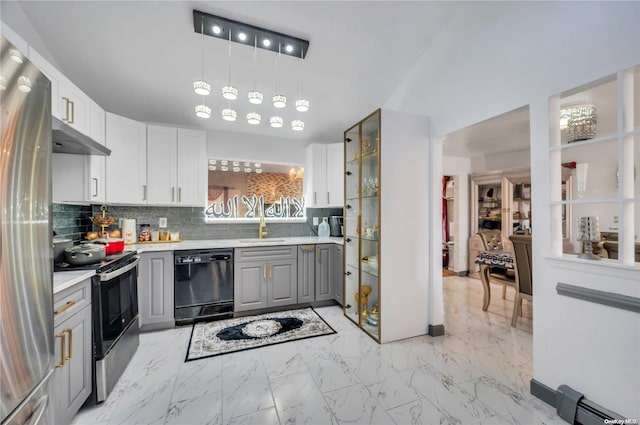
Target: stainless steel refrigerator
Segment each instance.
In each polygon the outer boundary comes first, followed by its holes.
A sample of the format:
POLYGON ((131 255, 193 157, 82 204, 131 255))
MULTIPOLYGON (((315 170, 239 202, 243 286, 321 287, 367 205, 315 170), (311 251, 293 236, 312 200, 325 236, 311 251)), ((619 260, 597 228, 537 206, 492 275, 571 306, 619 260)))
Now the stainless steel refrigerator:
POLYGON ((52 262, 51 188, 51 83, 27 58, 4 38, 0 36, 0 131, 1 135, 0 156, 0 386, 1 399, 0 414, 2 424, 43 424, 52 422, 52 411, 49 386, 54 368, 52 262))

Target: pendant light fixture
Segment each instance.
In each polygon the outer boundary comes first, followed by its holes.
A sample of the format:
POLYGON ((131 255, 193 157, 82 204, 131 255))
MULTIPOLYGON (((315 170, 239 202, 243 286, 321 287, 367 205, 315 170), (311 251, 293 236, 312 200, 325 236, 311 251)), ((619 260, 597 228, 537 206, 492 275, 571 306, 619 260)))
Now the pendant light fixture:
POLYGON ((270 126, 274 128, 281 128, 283 125, 284 121, 282 117, 278 116, 274 116, 270 118, 270 126))
POLYGON ((304 51, 302 48, 301 50, 299 66, 299 75, 300 81, 299 80, 300 89, 300 93, 299 98, 295 104, 297 112, 304 112, 308 111, 309 107, 309 101, 304 98, 303 89, 303 82, 302 63, 304 56, 304 51))
POLYGON ((251 112, 247 114, 247 122, 252 125, 256 125, 260 124, 261 120, 261 116, 257 113, 255 112, 251 112))
POLYGON ((210 118, 211 114, 211 108, 210 108, 203 103, 204 104, 197 105, 195 108, 195 112, 198 117, 203 118, 210 118))
POLYGON ((221 114, 223 119, 227 121, 235 121, 237 117, 237 115, 236 111, 230 108, 226 108, 222 110, 221 114))
POLYGON ((193 88, 196 94, 200 95, 205 96, 210 94, 211 87, 209 83, 204 80, 204 43, 205 45, 204 36, 204 17, 202 17, 201 22, 202 37, 201 52, 201 80, 196 80, 193 84, 193 88))
POLYGON ((253 86, 253 90, 248 92, 248 99, 250 103, 255 104, 261 104, 263 100, 263 93, 257 90, 256 86, 256 74, 257 76, 256 67, 257 45, 257 34, 254 38, 253 64, 253 71, 254 77, 253 86))
POLYGON ((238 95, 238 89, 231 84, 231 29, 228 32, 229 43, 228 44, 228 58, 229 62, 228 69, 228 84, 222 87, 222 94, 225 99, 229 100, 233 100, 237 99, 238 95))
POLYGON ((300 131, 304 130, 304 122, 300 120, 296 119, 298 120, 293 120, 291 123, 292 130, 296 131, 300 131))
POLYGON ((277 77, 276 88, 277 88, 276 92, 277 94, 273 96, 272 101, 274 107, 280 109, 286 107, 287 100, 286 96, 280 94, 280 70, 281 48, 279 44, 278 50, 278 54, 276 60, 276 71, 277 77))

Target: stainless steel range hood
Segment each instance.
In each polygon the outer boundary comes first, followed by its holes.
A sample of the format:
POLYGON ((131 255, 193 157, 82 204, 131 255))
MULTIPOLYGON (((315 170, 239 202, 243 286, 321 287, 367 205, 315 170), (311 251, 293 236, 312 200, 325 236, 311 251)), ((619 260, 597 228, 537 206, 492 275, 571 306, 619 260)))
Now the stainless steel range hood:
POLYGON ((93 155, 110 156, 111 150, 85 135, 81 133, 56 117, 52 117, 52 135, 53 153, 59 153, 85 155, 93 155))

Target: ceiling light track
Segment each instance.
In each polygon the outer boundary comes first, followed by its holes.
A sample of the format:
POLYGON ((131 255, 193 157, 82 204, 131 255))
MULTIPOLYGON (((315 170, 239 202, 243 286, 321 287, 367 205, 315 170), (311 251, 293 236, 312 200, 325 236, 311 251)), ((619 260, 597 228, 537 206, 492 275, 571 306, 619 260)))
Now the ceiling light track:
POLYGON ((194 10, 193 12, 194 28, 195 32, 206 35, 247 45, 256 47, 274 52, 284 54, 298 58, 305 59, 309 48, 309 41, 288 35, 218 16, 194 10))

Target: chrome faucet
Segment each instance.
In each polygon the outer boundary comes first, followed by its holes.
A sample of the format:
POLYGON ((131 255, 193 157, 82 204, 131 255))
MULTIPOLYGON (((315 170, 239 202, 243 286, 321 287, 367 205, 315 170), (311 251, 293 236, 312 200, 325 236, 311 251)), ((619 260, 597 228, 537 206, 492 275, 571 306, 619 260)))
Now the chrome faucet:
POLYGON ((264 214, 262 213, 260 217, 259 228, 259 239, 261 239, 268 234, 266 226, 264 214))

